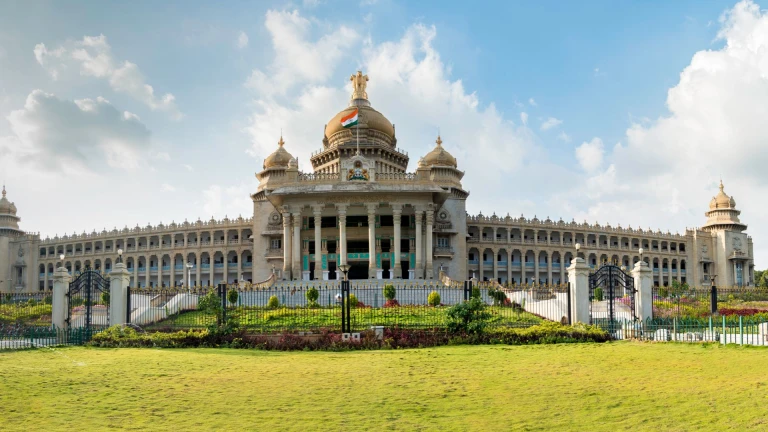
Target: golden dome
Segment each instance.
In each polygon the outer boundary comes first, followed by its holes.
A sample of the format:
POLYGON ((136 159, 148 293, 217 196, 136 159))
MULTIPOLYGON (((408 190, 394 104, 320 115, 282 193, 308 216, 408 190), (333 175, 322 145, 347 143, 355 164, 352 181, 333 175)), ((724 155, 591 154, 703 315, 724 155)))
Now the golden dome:
POLYGON ((338 113, 329 121, 325 131, 326 138, 329 138, 345 128, 341 124, 341 118, 351 114, 355 109, 359 109, 359 121, 358 126, 364 128, 376 130, 385 134, 391 138, 394 138, 394 127, 390 121, 382 114, 369 106, 361 105, 360 106, 352 105, 338 113))
POLYGON ((341 119, 358 109, 359 121, 358 126, 379 131, 393 138, 395 134, 394 127, 390 121, 383 115, 371 107, 366 90, 369 79, 367 75, 363 75, 359 70, 357 74, 349 76, 352 83, 353 91, 350 100, 350 106, 336 114, 328 123, 325 132, 325 137, 329 138, 345 128, 341 124, 341 119))
POLYGON ((284 141, 281 135, 278 145, 278 149, 267 157, 264 161, 263 167, 264 169, 277 168, 288 168, 289 163, 294 157, 284 149, 284 141))
POLYGON ((435 148, 425 156, 421 162, 425 166, 449 166, 455 168, 457 167, 457 161, 449 152, 442 147, 442 141, 440 136, 438 135, 435 148))
POLYGON ((735 200, 727 195, 724 191, 724 186, 721 179, 719 188, 719 192, 710 202, 710 208, 711 210, 723 208, 735 208, 736 204, 735 200))

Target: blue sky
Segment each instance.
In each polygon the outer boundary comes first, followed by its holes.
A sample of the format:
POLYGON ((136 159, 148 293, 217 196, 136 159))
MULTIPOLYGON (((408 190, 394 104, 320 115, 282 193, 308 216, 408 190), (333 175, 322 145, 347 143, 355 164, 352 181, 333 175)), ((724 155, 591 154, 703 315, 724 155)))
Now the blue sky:
POLYGON ((296 2, 67 2, 21 2, 4 4, 0 16, 0 170, 27 229, 50 235, 108 227, 249 214, 256 173, 284 130, 288 150, 300 158, 300 167, 308 167, 309 152, 320 147, 323 124, 346 105, 348 75, 362 67, 371 77, 369 92, 372 104, 398 126, 398 145, 411 153, 411 166, 432 147, 439 127, 447 148, 457 156, 471 196, 468 211, 596 221, 680 231, 703 223, 703 214, 721 176, 738 203, 755 239, 759 266, 768 262, 761 195, 767 187, 761 157, 752 157, 768 134, 761 122, 767 73, 763 50, 768 20, 757 3, 725 1, 630 2, 491 2, 480 7, 472 2, 321 1, 296 2), (85 215, 76 203, 80 196, 98 197, 99 205, 85 215))

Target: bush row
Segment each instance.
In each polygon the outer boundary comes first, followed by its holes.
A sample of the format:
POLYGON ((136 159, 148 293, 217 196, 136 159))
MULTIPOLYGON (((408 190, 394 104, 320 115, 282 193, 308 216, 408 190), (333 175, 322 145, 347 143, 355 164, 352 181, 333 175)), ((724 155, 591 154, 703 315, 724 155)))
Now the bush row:
POLYGON ((336 351, 370 349, 420 348, 447 345, 480 344, 497 344, 516 345, 587 342, 607 342, 610 338, 608 334, 596 327, 583 325, 567 326, 552 322, 548 322, 526 328, 495 328, 482 333, 450 332, 443 330, 409 330, 397 328, 385 329, 383 339, 377 339, 373 331, 362 332, 360 341, 343 341, 339 332, 325 331, 311 335, 288 334, 276 335, 253 335, 241 330, 228 331, 194 330, 165 333, 141 333, 129 327, 114 326, 94 336, 89 345, 99 347, 151 347, 174 348, 211 347, 250 348, 268 350, 313 350, 336 351))

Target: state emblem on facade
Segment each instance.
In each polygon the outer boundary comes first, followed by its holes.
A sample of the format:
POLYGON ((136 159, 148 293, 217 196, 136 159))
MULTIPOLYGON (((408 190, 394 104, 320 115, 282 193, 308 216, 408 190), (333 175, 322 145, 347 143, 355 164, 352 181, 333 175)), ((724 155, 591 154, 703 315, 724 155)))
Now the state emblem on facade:
POLYGON ((368 170, 364 168, 361 161, 355 161, 354 166, 348 170, 348 175, 347 180, 357 180, 368 181, 369 177, 368 170))

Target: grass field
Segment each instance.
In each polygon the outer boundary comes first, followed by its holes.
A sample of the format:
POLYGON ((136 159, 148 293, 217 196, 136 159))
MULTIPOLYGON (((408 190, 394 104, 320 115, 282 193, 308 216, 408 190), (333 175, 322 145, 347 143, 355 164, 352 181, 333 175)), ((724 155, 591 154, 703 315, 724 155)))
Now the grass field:
POLYGON ((139 430, 464 430, 581 430, 599 431, 638 430, 768 430, 768 353, 767 349, 631 342, 625 343, 524 346, 463 346, 413 350, 343 352, 272 352, 220 349, 118 349, 72 348, 0 353, 0 430, 101 430, 112 428, 139 430))

